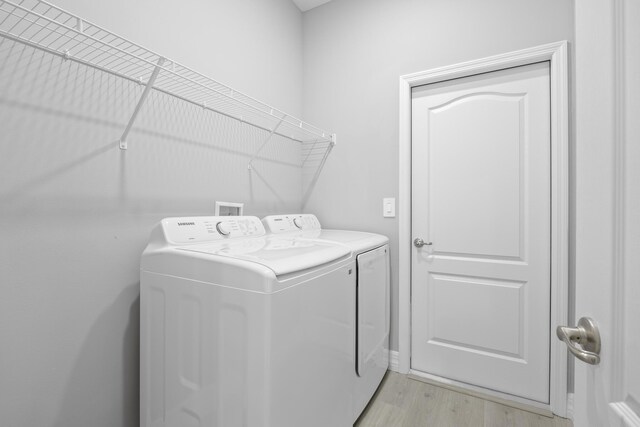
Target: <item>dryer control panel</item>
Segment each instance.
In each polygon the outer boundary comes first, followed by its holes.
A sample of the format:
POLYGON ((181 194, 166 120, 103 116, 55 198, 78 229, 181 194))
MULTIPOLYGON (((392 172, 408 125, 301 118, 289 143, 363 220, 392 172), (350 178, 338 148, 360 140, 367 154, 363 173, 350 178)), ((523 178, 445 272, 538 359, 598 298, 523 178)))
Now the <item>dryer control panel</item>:
POLYGON ((252 216, 239 216, 235 217, 223 216, 213 216, 209 217, 189 217, 167 218, 161 221, 162 234, 165 242, 171 244, 178 244, 207 242, 219 240, 253 236, 261 236, 266 234, 264 227, 260 220, 256 217, 252 216))
POLYGON ((298 214, 296 215, 274 215, 263 218, 262 221, 266 230, 274 234, 304 230, 320 230, 321 226, 317 218, 312 214, 298 214))

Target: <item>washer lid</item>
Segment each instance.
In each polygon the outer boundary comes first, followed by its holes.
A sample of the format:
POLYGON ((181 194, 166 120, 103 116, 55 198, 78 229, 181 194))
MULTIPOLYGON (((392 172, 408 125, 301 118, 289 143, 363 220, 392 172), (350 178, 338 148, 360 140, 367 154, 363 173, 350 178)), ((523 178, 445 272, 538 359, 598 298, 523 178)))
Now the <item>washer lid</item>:
POLYGON ((285 238, 273 236, 224 241, 213 244, 188 246, 177 248, 179 250, 201 253, 238 259, 257 263, 265 266, 270 269, 278 276, 319 266, 350 255, 351 251, 347 246, 327 242, 323 242, 294 238, 285 238))
POLYGON ((330 230, 325 229, 321 230, 312 230, 301 232, 297 238, 309 238, 316 239, 320 241, 327 241, 346 245, 356 253, 372 249, 383 245, 389 243, 389 239, 383 235, 367 232, 343 230, 330 230))

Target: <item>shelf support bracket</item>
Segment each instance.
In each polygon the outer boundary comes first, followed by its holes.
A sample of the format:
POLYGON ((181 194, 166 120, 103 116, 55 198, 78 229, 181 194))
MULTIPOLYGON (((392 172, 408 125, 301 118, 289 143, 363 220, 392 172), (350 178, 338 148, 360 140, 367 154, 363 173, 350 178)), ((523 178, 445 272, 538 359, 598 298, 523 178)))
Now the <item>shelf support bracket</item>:
POLYGON ((302 207, 304 210, 319 177, 322 170, 331 151, 336 143, 336 134, 332 134, 331 142, 329 143, 325 152, 315 173, 311 180, 302 200, 302 207))
POLYGON ((283 117, 270 132, 266 139, 264 140, 262 144, 259 148, 254 154, 251 158, 248 164, 247 168, 252 171, 252 164, 253 162, 268 143, 284 120, 284 117, 283 117))
POLYGON ((119 148, 123 150, 127 150, 127 138, 138 115, 150 91, 155 83, 157 77, 165 61, 166 58, 160 57, 150 77, 130 119, 119 141, 119 148))

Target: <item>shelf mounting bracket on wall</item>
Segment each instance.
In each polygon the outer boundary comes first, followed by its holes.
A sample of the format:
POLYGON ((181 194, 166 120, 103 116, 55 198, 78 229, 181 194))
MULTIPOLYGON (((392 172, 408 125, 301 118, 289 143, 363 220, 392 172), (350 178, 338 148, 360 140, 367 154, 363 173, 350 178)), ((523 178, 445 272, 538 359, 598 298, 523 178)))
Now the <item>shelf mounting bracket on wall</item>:
POLYGON ((130 132, 139 112, 155 82, 158 75, 165 61, 165 57, 160 57, 150 77, 131 117, 122 135, 118 141, 119 143, 119 148, 123 150, 127 150, 127 138, 130 132))
POLYGON ((247 168, 252 171, 252 164, 253 162, 268 143, 276 132, 284 120, 284 116, 283 118, 279 120, 279 121, 270 132, 266 139, 264 140, 262 144, 256 152, 251 158, 248 163, 247 168))
POLYGON ((304 210, 319 177, 322 170, 331 151, 336 145, 336 135, 335 133, 331 135, 331 142, 328 146, 324 153, 311 181, 302 199, 302 207, 304 210))

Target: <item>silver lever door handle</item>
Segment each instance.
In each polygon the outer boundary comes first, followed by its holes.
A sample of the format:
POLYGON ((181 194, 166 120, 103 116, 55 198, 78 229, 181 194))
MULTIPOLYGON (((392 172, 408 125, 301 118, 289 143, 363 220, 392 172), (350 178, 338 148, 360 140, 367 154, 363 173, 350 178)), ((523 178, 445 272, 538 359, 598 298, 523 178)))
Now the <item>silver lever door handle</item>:
POLYGON ((418 248, 420 248, 424 246, 431 246, 432 244, 432 242, 423 242, 425 241, 421 238, 415 238, 413 244, 418 248))
POLYGON ((586 317, 582 317, 579 321, 577 327, 558 326, 556 330, 558 338, 566 344, 569 350, 576 358, 589 364, 596 365, 600 363, 600 355, 601 343, 599 331, 593 319, 586 317))

